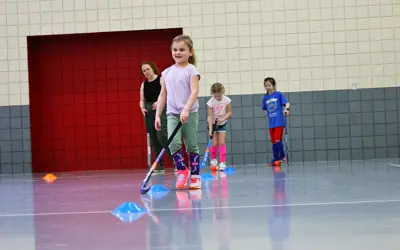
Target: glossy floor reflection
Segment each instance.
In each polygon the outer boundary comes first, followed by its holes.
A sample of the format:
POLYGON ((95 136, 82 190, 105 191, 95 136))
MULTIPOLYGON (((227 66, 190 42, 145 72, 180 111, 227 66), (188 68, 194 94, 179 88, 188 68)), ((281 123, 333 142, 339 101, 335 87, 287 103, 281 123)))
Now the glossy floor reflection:
POLYGON ((41 176, 28 176, 0 177, 0 250, 42 250, 49 249, 88 250, 133 250, 211 250, 215 249, 228 250, 304 250, 311 250, 400 249, 400 165, 397 159, 376 161, 331 163, 295 164, 289 167, 284 166, 279 172, 265 166, 236 166, 236 173, 211 175, 209 170, 203 184, 203 189, 196 191, 178 191, 173 189, 174 176, 171 172, 153 177, 151 182, 171 189, 165 194, 140 195, 139 188, 145 173, 141 171, 119 172, 88 172, 57 174, 57 179, 52 183, 46 183, 41 176), (110 212, 125 202, 133 202, 149 211, 136 218, 116 217, 110 212))

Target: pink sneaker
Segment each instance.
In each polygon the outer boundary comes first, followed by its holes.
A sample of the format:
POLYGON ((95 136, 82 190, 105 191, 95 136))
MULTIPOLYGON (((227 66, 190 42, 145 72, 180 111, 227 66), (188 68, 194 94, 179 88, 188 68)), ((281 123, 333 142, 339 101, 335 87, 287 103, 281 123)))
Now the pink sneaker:
POLYGON ((177 173, 176 188, 178 189, 182 189, 186 187, 188 182, 189 174, 189 172, 187 168, 184 170, 178 170, 177 173))

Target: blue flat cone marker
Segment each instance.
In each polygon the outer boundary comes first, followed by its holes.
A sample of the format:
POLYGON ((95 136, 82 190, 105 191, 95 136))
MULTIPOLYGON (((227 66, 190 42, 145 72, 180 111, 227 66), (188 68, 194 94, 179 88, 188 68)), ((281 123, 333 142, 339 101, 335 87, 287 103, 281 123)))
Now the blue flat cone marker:
POLYGON ((231 167, 227 167, 224 171, 227 175, 231 175, 235 173, 237 170, 230 166, 231 167))
POLYGON ((155 185, 153 186, 152 186, 148 193, 164 193, 170 191, 167 188, 161 185, 155 185))
POLYGON ((166 196, 169 191, 167 188, 161 185, 155 185, 149 190, 148 194, 151 198, 155 199, 160 200, 164 197, 166 196))
POLYGON ((136 213, 114 214, 112 214, 123 222, 127 223, 131 223, 136 221, 146 214, 146 212, 138 212, 140 213, 136 213))
POLYGON ((123 203, 112 211, 112 214, 119 219, 124 222, 133 222, 137 220, 143 216, 145 213, 146 215, 146 211, 144 208, 133 202, 127 202, 123 203))
POLYGON ((213 180, 216 178, 214 176, 208 173, 203 173, 205 174, 201 174, 202 181, 203 180, 213 180))

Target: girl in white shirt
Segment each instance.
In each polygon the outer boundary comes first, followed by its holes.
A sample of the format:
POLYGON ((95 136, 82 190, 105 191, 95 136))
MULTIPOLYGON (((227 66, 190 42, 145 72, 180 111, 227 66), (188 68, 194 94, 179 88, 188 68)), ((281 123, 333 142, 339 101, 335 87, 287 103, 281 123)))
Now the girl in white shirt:
POLYGON ((210 150, 211 158, 211 167, 217 168, 221 171, 225 170, 226 166, 226 146, 225 142, 226 134, 226 124, 228 119, 232 114, 231 99, 224 94, 225 90, 223 85, 220 83, 214 83, 211 87, 211 92, 212 96, 207 103, 208 109, 208 126, 210 135, 211 135, 214 122, 217 120, 217 125, 210 150), (220 163, 218 167, 217 154, 219 148, 219 157, 220 163))

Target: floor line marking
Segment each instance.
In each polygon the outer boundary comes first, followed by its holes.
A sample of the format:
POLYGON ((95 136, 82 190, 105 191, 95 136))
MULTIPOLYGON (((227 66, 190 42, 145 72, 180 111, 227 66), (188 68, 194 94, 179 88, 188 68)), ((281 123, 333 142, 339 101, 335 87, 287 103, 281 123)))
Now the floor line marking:
POLYGON ((391 163, 387 163, 387 165, 393 166, 396 167, 400 167, 400 165, 391 163))
MULTIPOLYGON (((396 203, 400 202, 400 199, 396 199, 392 200, 371 200, 349 201, 328 202, 310 203, 295 203, 280 205, 271 204, 257 205, 228 206, 214 207, 187 208, 175 208, 155 209, 151 209, 148 211, 152 212, 175 211, 200 210, 226 209, 232 209, 255 208, 265 208, 286 206, 287 207, 315 206, 340 205, 352 205, 374 203, 396 203)), ((79 211, 75 212, 56 212, 52 213, 20 214, 0 214, 0 218, 3 217, 11 217, 34 216, 41 216, 64 215, 73 215, 96 214, 102 214, 111 213, 111 211, 79 211)))

